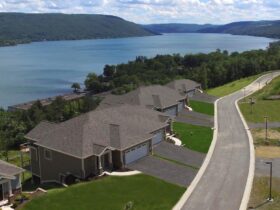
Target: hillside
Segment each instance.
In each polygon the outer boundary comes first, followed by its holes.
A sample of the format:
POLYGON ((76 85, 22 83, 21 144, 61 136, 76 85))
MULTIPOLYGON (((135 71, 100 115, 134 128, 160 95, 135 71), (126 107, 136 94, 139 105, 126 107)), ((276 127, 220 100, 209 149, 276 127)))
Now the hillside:
POLYGON ((103 15, 70 14, 36 14, 14 13, 0 13, 0 45, 12 45, 36 41, 55 40, 74 40, 85 39, 110 38, 144 36, 154 35, 155 34, 136 24, 125 20, 115 16, 103 15))
POLYGON ((167 24, 155 24, 143 25, 143 27, 151 31, 158 33, 191 33, 196 32, 199 30, 207 28, 215 27, 214 25, 208 24, 202 25, 196 24, 192 24, 174 23, 169 23, 167 24))
POLYGON ((204 33, 226 33, 236 35, 244 35, 259 36, 273 38, 280 38, 280 20, 276 21, 253 21, 235 22, 228 24, 214 27, 210 27, 197 30, 199 31, 197 32, 204 33))

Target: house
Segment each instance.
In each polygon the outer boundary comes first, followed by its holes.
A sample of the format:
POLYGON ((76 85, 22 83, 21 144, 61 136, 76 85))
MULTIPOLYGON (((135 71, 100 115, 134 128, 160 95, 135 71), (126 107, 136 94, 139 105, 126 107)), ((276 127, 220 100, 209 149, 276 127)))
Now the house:
POLYGON ((198 83, 194 81, 187 79, 181 79, 179 80, 175 80, 167 84, 166 87, 168 87, 176 91, 180 94, 186 96, 184 97, 188 98, 192 97, 197 90, 201 90, 201 84, 198 83))
POLYGON ((114 170, 123 168, 128 164, 150 154, 155 144, 165 140, 165 133, 171 130, 170 117, 162 113, 139 106, 124 105, 107 108, 90 112, 61 123, 42 122, 27 134, 26 137, 29 141, 29 146, 31 154, 31 171, 34 177, 39 178, 41 182, 58 182, 63 183, 68 175, 72 175, 80 179, 86 179, 87 177, 99 175, 104 171, 109 170, 114 170))
POLYGON ((4 161, 0 160, 0 205, 1 207, 1 203, 6 203, 9 199, 11 197, 21 192, 21 181, 20 174, 25 170, 14 165, 8 163, 4 161))
POLYGON ((135 90, 123 95, 109 95, 102 100, 98 108, 99 109, 125 104, 137 105, 148 108, 156 110, 162 112, 171 116, 175 116, 183 109, 185 97, 181 95, 176 91, 167 87, 159 85, 153 85, 151 86, 140 87, 135 90))

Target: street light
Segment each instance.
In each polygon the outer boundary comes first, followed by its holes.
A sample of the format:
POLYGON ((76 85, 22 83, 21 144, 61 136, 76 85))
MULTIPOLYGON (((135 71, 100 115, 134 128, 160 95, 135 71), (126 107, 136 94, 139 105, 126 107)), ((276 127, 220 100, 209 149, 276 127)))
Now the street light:
POLYGON ((268 116, 264 116, 265 122, 265 127, 266 131, 265 138, 266 142, 268 139, 268 116))
POLYGON ((269 165, 270 165, 270 183, 269 196, 267 200, 271 202, 273 201, 272 194, 272 162, 270 161, 268 162, 264 162, 269 165))

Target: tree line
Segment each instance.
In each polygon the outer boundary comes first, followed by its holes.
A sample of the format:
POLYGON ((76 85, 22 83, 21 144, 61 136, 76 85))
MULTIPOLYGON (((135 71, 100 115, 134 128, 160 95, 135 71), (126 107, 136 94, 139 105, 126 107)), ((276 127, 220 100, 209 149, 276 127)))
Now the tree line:
POLYGON ((86 96, 83 98, 72 101, 66 101, 61 97, 57 97, 51 104, 47 106, 43 106, 40 101, 35 102, 29 110, 25 111, 21 111, 9 112, 5 110, 0 108, 0 156, 3 155, 8 159, 8 151, 13 148, 15 149, 19 147, 19 145, 25 142, 24 135, 37 125, 40 121, 46 120, 57 123, 65 121, 81 114, 95 109, 98 105, 101 99, 97 97, 86 96))
POLYGON ((137 57, 136 59, 125 64, 111 65, 105 65, 102 75, 97 75, 94 73, 89 73, 86 78, 85 85, 86 89, 96 93, 112 90, 113 93, 118 94, 123 94, 132 90, 141 85, 160 84, 165 84, 175 79, 186 78, 194 80, 201 83, 204 89, 216 87, 235 80, 264 72, 266 71, 280 69, 280 42, 272 42, 267 49, 265 49, 246 51, 241 53, 237 52, 232 52, 217 50, 208 54, 203 53, 195 54, 188 54, 183 56, 179 54, 167 55, 158 55, 153 58, 149 58, 142 56, 137 57))

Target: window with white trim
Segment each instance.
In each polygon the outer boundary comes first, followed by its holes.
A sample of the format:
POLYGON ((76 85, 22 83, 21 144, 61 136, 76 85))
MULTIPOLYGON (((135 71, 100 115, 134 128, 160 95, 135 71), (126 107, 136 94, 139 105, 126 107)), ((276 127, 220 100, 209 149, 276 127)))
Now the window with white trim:
POLYGON ((45 159, 50 160, 52 160, 52 151, 47 149, 44 149, 44 155, 45 159))

